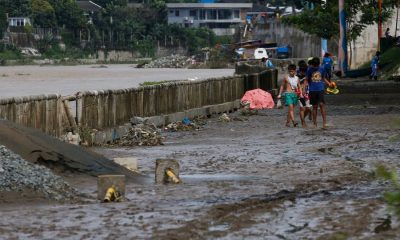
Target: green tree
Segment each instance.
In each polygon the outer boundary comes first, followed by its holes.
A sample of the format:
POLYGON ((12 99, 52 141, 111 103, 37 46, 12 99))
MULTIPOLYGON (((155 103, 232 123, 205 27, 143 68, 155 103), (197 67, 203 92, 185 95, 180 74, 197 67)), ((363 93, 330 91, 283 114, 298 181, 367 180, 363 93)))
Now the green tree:
POLYGON ((5 12, 3 13, 8 13, 9 17, 26 17, 30 16, 31 13, 30 0, 0 0, 0 8, 5 12))
MULTIPOLYGON (((334 38, 338 38, 339 32, 338 1, 328 1, 327 0, 325 8, 321 6, 322 1, 313 1, 315 8, 313 9, 307 9, 300 14, 284 18, 283 22, 294 25, 305 32, 316 35, 323 38, 329 39, 334 38)), ((378 22, 378 11, 376 2, 372 1, 352 0, 346 0, 345 5, 347 28, 348 33, 347 36, 349 41, 355 40, 367 26, 378 22)), ((397 1, 398 0, 383 0, 382 9, 382 21, 386 21, 390 16, 397 1)))
POLYGON ((56 27, 57 25, 54 8, 52 7, 50 3, 45 0, 32 0, 31 3, 31 8, 33 21, 36 26, 44 27, 49 28, 56 27))
POLYGON ((84 15, 83 16, 83 12, 76 3, 76 1, 72 0, 46 0, 53 6, 54 10, 56 16, 57 26, 62 27, 64 27, 70 30, 75 30, 79 29, 87 27, 86 26, 86 19, 84 15))

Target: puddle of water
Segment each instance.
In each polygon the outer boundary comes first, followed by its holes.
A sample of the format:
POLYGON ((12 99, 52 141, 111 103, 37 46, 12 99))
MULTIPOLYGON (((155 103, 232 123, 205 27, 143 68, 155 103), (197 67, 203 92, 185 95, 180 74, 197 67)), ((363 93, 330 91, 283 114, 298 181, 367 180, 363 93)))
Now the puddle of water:
POLYGON ((233 181, 252 180, 259 179, 262 177, 260 176, 248 176, 244 175, 228 174, 198 174, 182 175, 181 173, 180 178, 185 182, 208 181, 233 181))

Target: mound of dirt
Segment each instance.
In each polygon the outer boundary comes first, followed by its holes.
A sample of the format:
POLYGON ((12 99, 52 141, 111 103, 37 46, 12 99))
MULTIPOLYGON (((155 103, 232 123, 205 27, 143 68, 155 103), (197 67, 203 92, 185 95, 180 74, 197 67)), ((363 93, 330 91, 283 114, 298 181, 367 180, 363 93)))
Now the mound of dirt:
POLYGON ((23 127, 9 121, 4 120, 0 120, 0 143, 29 162, 45 166, 62 176, 66 176, 71 174, 80 174, 92 176, 96 176, 104 174, 122 174, 126 176, 128 180, 132 180, 136 182, 140 182, 145 178, 124 168, 110 160, 96 153, 90 151, 81 147, 66 143, 47 135, 36 129, 23 127))

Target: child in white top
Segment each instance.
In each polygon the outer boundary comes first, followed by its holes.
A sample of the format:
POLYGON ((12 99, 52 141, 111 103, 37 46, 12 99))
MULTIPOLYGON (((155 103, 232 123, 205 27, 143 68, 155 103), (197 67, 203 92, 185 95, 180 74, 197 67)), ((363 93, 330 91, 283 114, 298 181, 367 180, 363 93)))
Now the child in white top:
POLYGON ((298 101, 298 96, 301 97, 303 96, 302 89, 300 88, 300 84, 299 79, 296 75, 296 65, 292 64, 291 63, 288 67, 289 74, 284 78, 280 87, 279 93, 277 97, 280 99, 282 93, 285 89, 285 105, 288 106, 288 112, 287 117, 286 126, 289 127, 291 122, 293 125, 293 127, 297 127, 298 123, 294 121, 294 106, 296 106, 298 101))

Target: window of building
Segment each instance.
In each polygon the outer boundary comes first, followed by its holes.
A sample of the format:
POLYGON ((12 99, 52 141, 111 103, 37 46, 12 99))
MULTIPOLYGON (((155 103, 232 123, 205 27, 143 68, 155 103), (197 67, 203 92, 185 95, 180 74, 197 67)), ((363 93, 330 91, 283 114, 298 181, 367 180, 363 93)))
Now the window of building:
POLYGON ((179 14, 179 10, 175 10, 175 16, 179 17, 177 16, 181 15, 179 14))
POLYGON ((236 19, 240 18, 240 10, 236 9, 234 11, 234 18, 236 19))
MULTIPOLYGON (((25 26, 25 19, 11 19, 10 24, 10 26, 25 26)), ((26 21, 27 25, 26 23, 27 26, 29 21, 26 21)))
POLYGON ((222 9, 218 10, 218 19, 224 20, 225 19, 232 19, 232 11, 228 9, 222 9))
POLYGON ((202 9, 200 10, 199 19, 204 20, 206 19, 206 10, 202 9))
POLYGON ((217 18, 217 11, 214 9, 211 9, 207 10, 207 19, 210 20, 216 20, 217 18))
POLYGON ((197 17, 197 10, 190 10, 189 12, 189 16, 193 18, 195 20, 199 19, 197 17))

